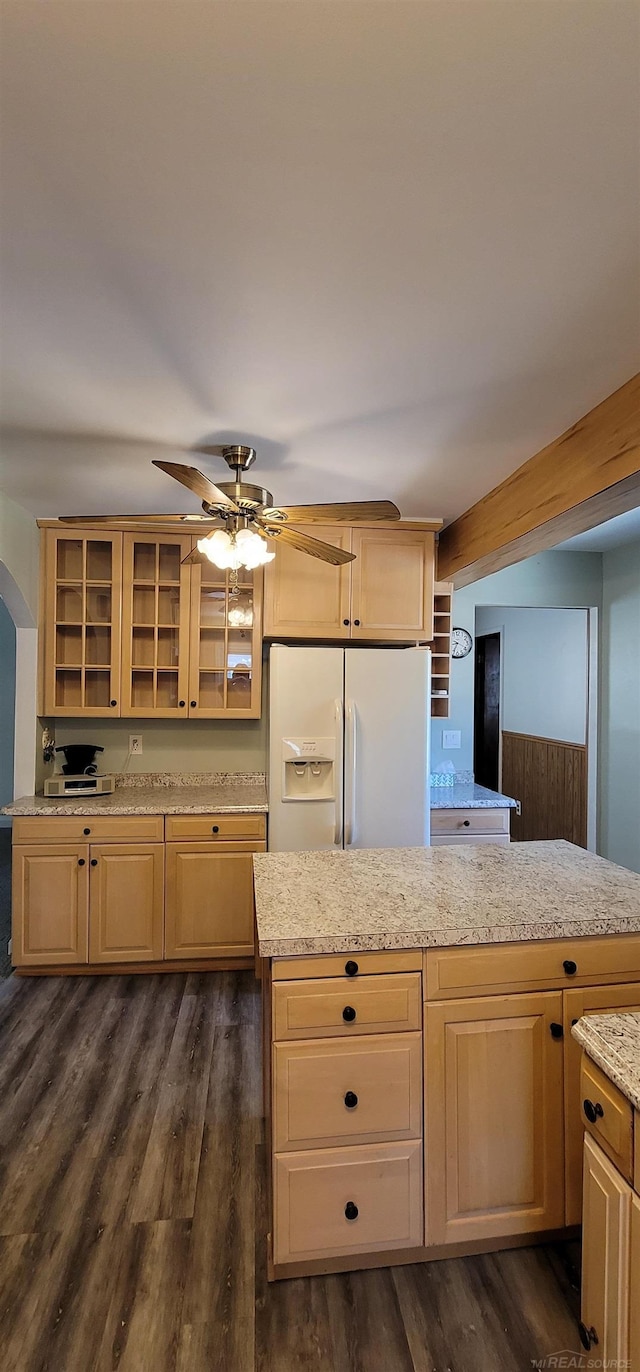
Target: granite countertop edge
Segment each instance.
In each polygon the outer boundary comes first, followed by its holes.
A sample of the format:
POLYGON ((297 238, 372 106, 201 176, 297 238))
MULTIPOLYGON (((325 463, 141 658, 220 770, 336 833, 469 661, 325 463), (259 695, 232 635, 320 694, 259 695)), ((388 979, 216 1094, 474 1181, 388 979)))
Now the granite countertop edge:
POLYGON ((640 1111, 640 1012, 622 1012, 582 1017, 572 1028, 572 1035, 587 1054, 613 1084, 617 1087, 636 1109, 640 1111))
POLYGON ((361 933, 346 935, 319 934, 307 937, 294 937, 290 939, 258 938, 259 955, 264 958, 271 958, 352 952, 424 950, 439 948, 557 940, 575 937, 581 938, 630 933, 640 933, 640 916, 597 917, 589 921, 574 919, 481 927, 468 927, 402 931, 388 935, 361 933))
POLYGON ((517 801, 502 793, 488 789, 476 783, 463 782, 450 785, 430 785, 430 809, 435 810, 462 809, 517 809, 517 801))
POLYGON ((204 783, 178 781, 170 785, 165 779, 158 784, 141 785, 117 785, 114 791, 107 795, 70 798, 35 796, 22 797, 2 809, 2 813, 14 818, 23 817, 78 817, 197 814, 268 813, 267 787, 265 781, 241 780, 234 778, 232 782, 204 783))

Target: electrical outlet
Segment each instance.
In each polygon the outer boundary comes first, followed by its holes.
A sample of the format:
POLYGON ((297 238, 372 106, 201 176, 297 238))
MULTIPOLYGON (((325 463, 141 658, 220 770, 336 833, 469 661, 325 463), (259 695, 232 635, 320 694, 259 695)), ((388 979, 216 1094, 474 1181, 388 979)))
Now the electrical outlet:
POLYGON ((130 755, 137 754, 142 754, 143 750, 142 739, 142 735, 129 735, 129 751, 130 755))
POLYGON ((461 749, 461 730, 444 730, 442 734, 442 748, 448 750, 461 749))

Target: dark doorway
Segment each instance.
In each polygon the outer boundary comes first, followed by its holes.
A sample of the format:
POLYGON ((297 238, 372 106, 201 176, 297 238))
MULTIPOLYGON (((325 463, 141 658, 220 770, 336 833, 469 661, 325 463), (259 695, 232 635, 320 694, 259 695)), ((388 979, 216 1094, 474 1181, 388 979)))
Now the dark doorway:
POLYGON ((500 708, 500 633, 493 633, 477 637, 475 644, 474 713, 474 775, 476 782, 493 790, 499 790, 500 708))

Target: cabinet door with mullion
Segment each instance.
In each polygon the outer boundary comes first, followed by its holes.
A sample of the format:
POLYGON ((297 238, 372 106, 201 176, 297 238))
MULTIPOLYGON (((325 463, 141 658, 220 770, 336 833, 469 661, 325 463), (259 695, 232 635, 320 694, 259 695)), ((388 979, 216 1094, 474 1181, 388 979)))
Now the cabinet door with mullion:
POLYGON ((182 564, 192 548, 191 536, 126 533, 123 545, 123 653, 122 716, 130 717, 186 718, 188 713, 190 567, 182 564))
POLYGON ((232 572, 219 569, 213 564, 194 564, 191 569, 189 716, 199 718, 259 718, 261 713, 262 622, 262 571, 239 570, 236 578, 232 572))
POLYGON ((122 564, 122 533, 76 528, 63 532, 49 528, 45 532, 43 611, 44 629, 42 710, 45 714, 57 717, 117 717, 120 713, 121 590, 122 564))

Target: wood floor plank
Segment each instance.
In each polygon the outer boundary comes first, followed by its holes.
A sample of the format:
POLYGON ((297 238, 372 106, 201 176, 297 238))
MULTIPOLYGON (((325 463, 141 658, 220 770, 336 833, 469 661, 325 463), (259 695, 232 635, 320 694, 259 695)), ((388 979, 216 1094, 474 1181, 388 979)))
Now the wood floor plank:
POLYGON ((129 1220, 135 1223, 166 1219, 191 1218, 194 1212, 215 1031, 211 1010, 211 993, 206 991, 198 995, 183 996, 176 1026, 165 1068, 160 1081, 157 1104, 141 1171, 128 1211, 129 1220))
POLYGON ((414 1366, 391 1269, 383 1269, 330 1276, 323 1279, 325 1285, 334 1367, 338 1372, 387 1372, 391 1366, 395 1372, 414 1372, 414 1366))

